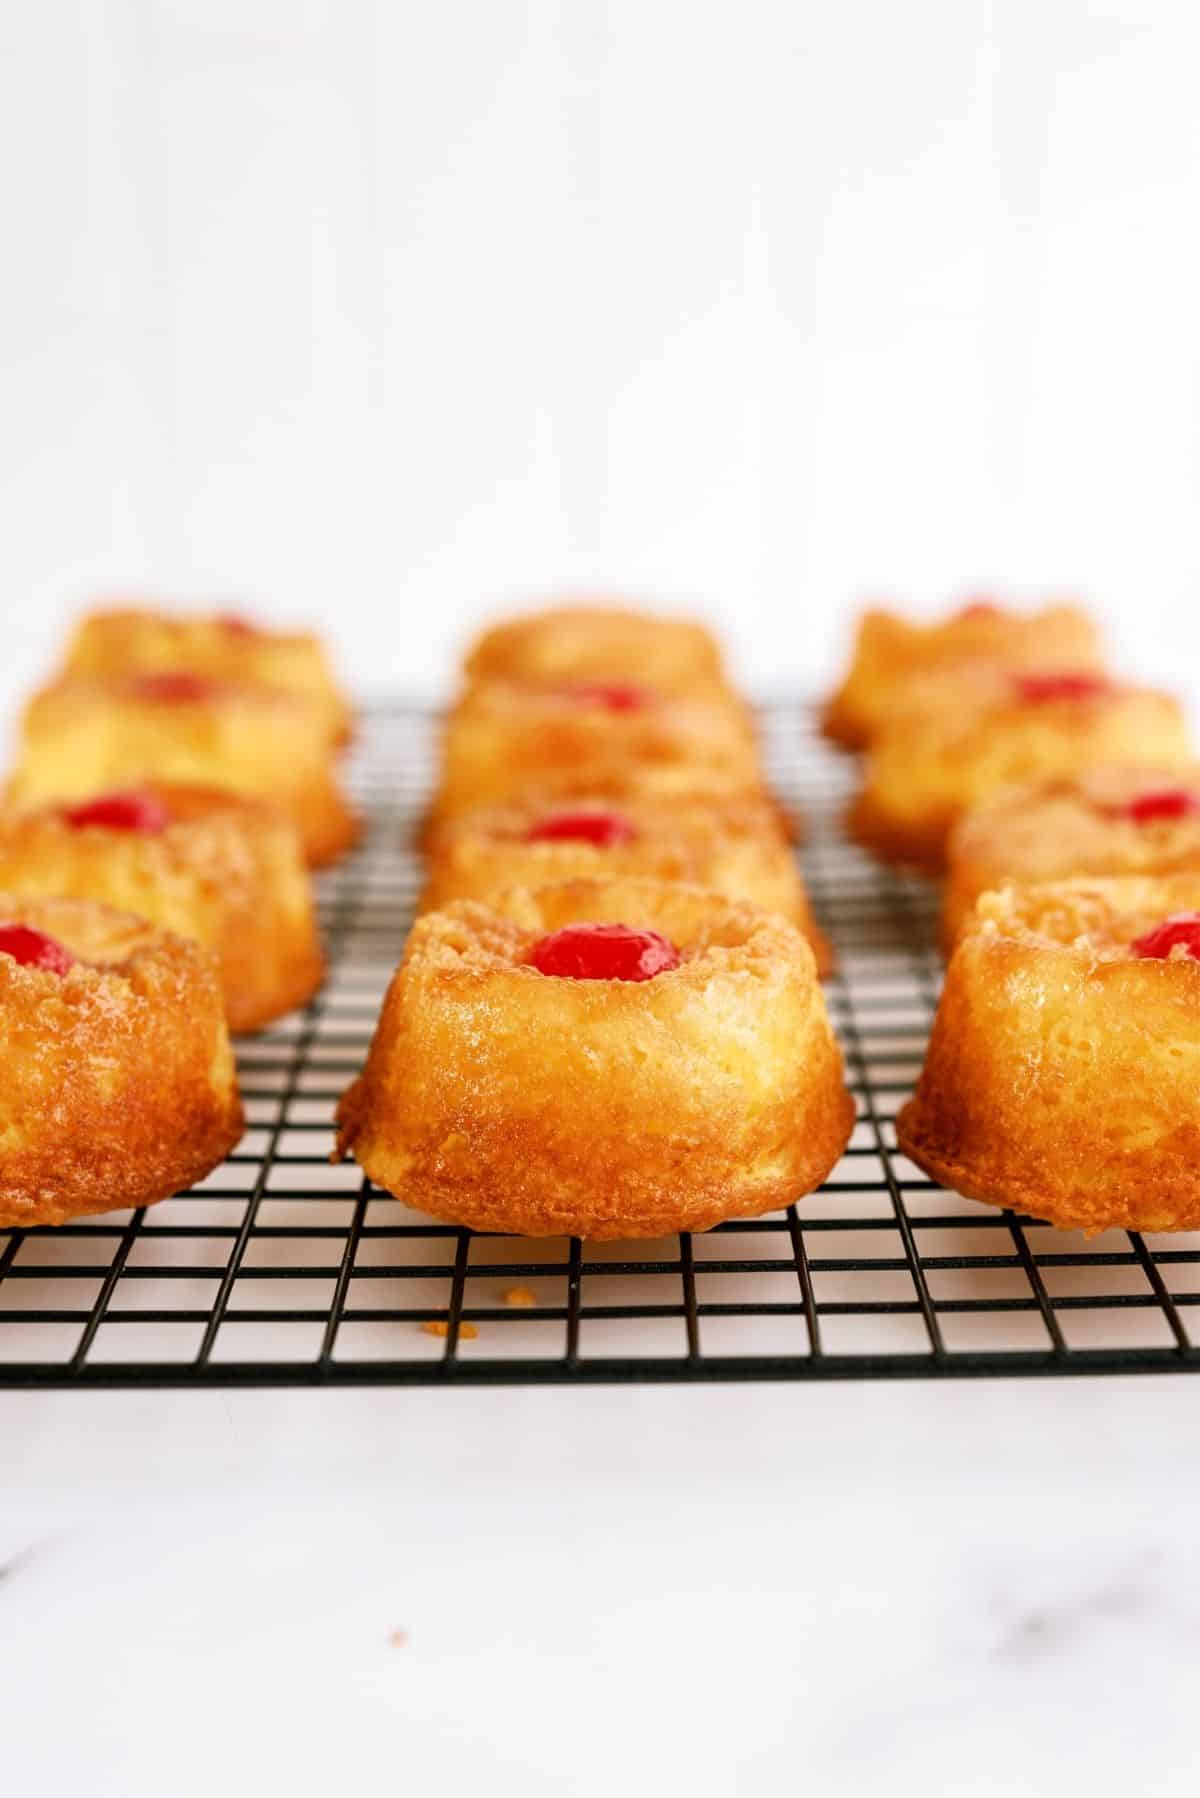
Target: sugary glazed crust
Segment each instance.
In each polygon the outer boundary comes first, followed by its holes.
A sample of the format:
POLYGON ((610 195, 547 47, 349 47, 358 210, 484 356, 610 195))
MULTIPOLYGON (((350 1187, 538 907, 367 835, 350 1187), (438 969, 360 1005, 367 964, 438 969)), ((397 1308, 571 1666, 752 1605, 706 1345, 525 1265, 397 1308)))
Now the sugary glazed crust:
POLYGON ((1184 768, 1099 767, 1075 777, 1030 782, 1007 789, 970 810, 951 831, 947 852, 947 870, 942 909, 942 942, 947 955, 980 894, 1006 884, 1033 884, 1082 877, 1200 872, 1200 812, 1137 822, 1127 811, 1133 800, 1150 793, 1180 789, 1200 795, 1200 765, 1184 768))
POLYGON ((101 901, 203 944, 216 954, 229 1028, 237 1033, 256 1029, 309 1000, 323 978, 323 958, 311 886, 295 826, 272 806, 215 789, 158 782, 142 788, 166 808, 171 821, 161 833, 149 834, 90 826, 72 828, 58 807, 0 815, 0 890, 25 898, 60 896, 101 901))
POLYGON ((503 620, 484 632, 470 648, 463 667, 472 679, 490 677, 539 682, 587 679, 619 679, 644 681, 664 691, 683 693, 695 685, 724 680, 721 652, 714 636, 697 621, 642 612, 629 607, 580 604, 548 609, 503 620))
POLYGON ((9 804, 22 810, 153 780, 214 787, 272 802, 290 817, 302 837, 309 866, 325 866, 354 844, 360 826, 339 787, 335 762, 317 715, 308 699, 268 688, 223 681, 211 696, 182 704, 145 696, 131 680, 67 677, 38 692, 26 707, 17 761, 5 795, 9 804))
POLYGON ((974 667, 927 678, 914 685, 914 701, 877 733, 865 762, 862 787, 847 817, 850 834, 884 859, 936 871, 944 866, 949 835, 963 813, 1006 787, 1031 780, 1073 777, 1089 766, 1110 763, 1159 768, 1188 766, 1193 757, 1182 709, 1170 694, 1122 685, 1101 696, 1029 702, 1020 698, 1013 672, 974 667))
POLYGON ((329 653, 320 638, 309 632, 283 632, 221 614, 182 614, 144 608, 120 607, 93 611, 78 621, 67 651, 63 670, 69 674, 110 677, 133 673, 194 671, 222 679, 258 682, 308 698, 319 709, 331 740, 342 743, 351 737, 355 720, 352 708, 335 675, 329 653))
POLYGON ((763 802, 681 803, 671 806, 631 797, 619 804, 590 792, 576 797, 568 809, 581 812, 618 812, 635 830, 634 840, 601 847, 582 840, 528 841, 528 830, 564 807, 545 795, 531 795, 511 805, 472 812, 441 830, 429 847, 429 879, 417 910, 428 911, 465 898, 488 902, 513 885, 535 888, 568 879, 644 877, 683 881, 778 914, 799 928, 811 945, 822 978, 833 970, 832 947, 814 918, 801 875, 772 808, 763 802))
POLYGON ((1200 964, 1190 959, 1141 960, 1128 945, 1171 914, 1200 908, 1200 874, 1161 879, 1133 877, 1067 882, 984 894, 968 920, 949 966, 923 1072, 896 1125, 900 1150, 932 1177, 967 1196, 1024 1211, 1063 1228, 1165 1231, 1200 1227, 1200 964))
POLYGON ((228 1154, 242 1134, 243 1117, 215 970, 207 950, 105 906, 71 899, 24 901, 0 895, 0 919, 29 924, 56 938, 80 959, 64 976, 22 966, 0 953, 0 1050, 6 1075, 0 1093, 0 1228, 25 1228, 118 1208, 150 1204, 197 1182, 228 1154))
POLYGON ((817 1186, 845 1149, 855 1115, 808 946, 788 924, 698 889, 648 880, 578 880, 506 896, 505 913, 468 901, 419 918, 385 1002, 366 1067, 338 1107, 339 1153, 353 1153, 371 1180, 420 1210, 480 1229, 612 1238, 658 1235, 776 1209, 817 1186), (681 967, 642 983, 548 979, 523 962, 533 941, 571 921, 631 921, 668 934, 685 956, 681 967))
POLYGON ((1099 669, 1104 661, 1097 628, 1085 613, 1072 606, 1058 604, 1027 615, 996 608, 978 610, 969 606, 942 620, 925 624, 882 609, 870 609, 860 617, 850 666, 843 681, 827 703, 822 714, 823 734, 843 748, 862 749, 904 702, 906 687, 913 677, 968 663, 1052 668, 1099 669))

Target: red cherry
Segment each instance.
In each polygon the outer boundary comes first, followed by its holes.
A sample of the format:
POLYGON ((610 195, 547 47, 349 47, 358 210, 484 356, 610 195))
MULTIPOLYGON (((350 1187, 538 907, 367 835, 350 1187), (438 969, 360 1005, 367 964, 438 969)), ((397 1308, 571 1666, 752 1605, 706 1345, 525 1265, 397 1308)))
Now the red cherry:
POLYGON ((0 952, 8 955, 20 965, 44 970, 63 976, 73 966, 75 959, 67 949, 54 938, 30 926, 13 923, 0 925, 0 952))
POLYGON ((1182 947, 1189 959, 1200 959, 1200 912, 1193 911, 1176 914, 1155 927, 1131 944, 1132 952, 1140 958, 1168 959, 1175 948, 1182 947))
POLYGON ((647 690, 632 683, 612 682, 580 682, 566 684, 558 689, 562 696, 617 712, 627 712, 640 710, 650 703, 651 696, 647 690))
POLYGON ((94 826, 107 829, 153 835, 160 834, 171 821, 167 808, 153 793, 132 791, 106 794, 65 809, 64 816, 67 823, 76 829, 94 826))
POLYGON ((136 696, 151 700, 171 703, 200 701, 211 697, 217 685, 209 676, 188 671, 162 671, 136 676, 132 684, 136 696))
POLYGON ((1125 814, 1135 822, 1141 824, 1162 820, 1179 820, 1200 810, 1200 796, 1183 789, 1161 789, 1149 791, 1137 797, 1124 808, 1125 814))
POLYGON ((612 847, 631 842, 637 834, 630 822, 621 815, 613 813, 580 811, 554 814, 534 825, 526 832, 526 842, 555 841, 582 841, 601 847, 612 847))
POLYGON ((1048 673, 1013 675, 1013 683, 1020 698, 1027 703, 1040 703, 1061 700, 1083 700, 1110 695, 1113 689, 1110 682, 1103 676, 1090 673, 1048 673))
POLYGON ((656 931, 635 929, 625 925, 580 923, 566 927, 539 940, 530 949, 526 961, 544 975, 576 979, 643 981, 680 966, 679 952, 668 939, 656 931))

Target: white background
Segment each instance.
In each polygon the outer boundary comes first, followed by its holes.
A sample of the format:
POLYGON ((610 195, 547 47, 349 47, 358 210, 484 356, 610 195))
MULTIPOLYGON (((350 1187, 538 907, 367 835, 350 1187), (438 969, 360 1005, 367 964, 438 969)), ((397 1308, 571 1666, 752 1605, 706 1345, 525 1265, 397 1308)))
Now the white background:
POLYGON ((327 624, 359 685, 439 685, 464 629, 492 607, 567 586, 608 586, 713 612, 733 635, 747 680, 811 684, 829 673, 855 599, 882 591, 927 606, 982 583, 1023 595, 1074 589, 1113 622, 1125 665, 1181 681, 1198 640, 1200 455, 1200 10, 1187 0, 314 0, 5 0, 0 10, 0 171, 4 277, 0 294, 0 475, 6 642, 0 698, 45 667, 68 613, 98 589, 242 598, 276 616, 327 624))
MULTIPOLYGON (((612 587, 710 611, 732 636, 748 681, 811 684, 830 675, 853 602, 869 591, 931 605, 969 587, 1082 592, 1110 622, 1127 666, 1197 687, 1200 452, 1200 11, 1188 0, 425 0, 0 0, 0 515, 6 704, 47 665, 69 612, 99 590, 222 597, 327 626, 358 686, 438 686, 462 633, 489 609, 567 586, 612 587)), ((6 1782, 32 1796, 359 1792, 752 1794, 1194 1791, 1191 1673, 1200 1614, 1193 1497, 1200 1474, 1191 1382, 1167 1380, 573 1392, 30 1395, 1 1399, 0 1646, 16 1644, 0 1698, 6 1782)))

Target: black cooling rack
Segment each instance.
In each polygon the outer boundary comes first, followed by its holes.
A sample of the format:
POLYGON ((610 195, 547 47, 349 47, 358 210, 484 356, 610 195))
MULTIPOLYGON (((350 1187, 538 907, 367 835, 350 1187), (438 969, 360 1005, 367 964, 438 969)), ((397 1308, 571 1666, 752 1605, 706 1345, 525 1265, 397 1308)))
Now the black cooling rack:
POLYGON ((941 1191, 896 1153, 892 1118, 919 1070, 941 973, 933 942, 935 894, 927 884, 883 870, 845 842, 838 824, 853 772, 818 741, 805 708, 774 704, 762 713, 772 780, 811 820, 802 859, 818 913, 837 945, 840 971, 827 990, 860 1112, 848 1153, 819 1192, 780 1213, 689 1237, 615 1245, 477 1235, 410 1212, 368 1185, 354 1165, 330 1165, 332 1105, 364 1058, 383 991, 400 951, 420 873, 408 840, 432 779, 433 717, 417 707, 394 705, 371 714, 351 774, 372 826, 363 849, 322 882, 322 909, 332 963, 326 988, 307 1010, 241 1045, 240 1062, 250 1127, 237 1152, 196 1189, 146 1210, 113 1213, 52 1230, 0 1234, 0 1385, 53 1387, 636 1382, 1175 1371, 1199 1366, 1200 1236, 1147 1237, 1112 1231, 1090 1241, 941 1191))

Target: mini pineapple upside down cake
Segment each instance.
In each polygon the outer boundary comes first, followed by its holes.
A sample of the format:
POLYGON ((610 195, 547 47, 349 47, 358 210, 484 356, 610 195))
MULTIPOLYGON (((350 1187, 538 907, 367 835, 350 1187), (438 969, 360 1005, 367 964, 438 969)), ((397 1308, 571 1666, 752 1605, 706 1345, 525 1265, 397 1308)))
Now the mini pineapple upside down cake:
POLYGON ((502 908, 465 900, 419 917, 388 992, 365 1068, 339 1106, 339 1151, 353 1154, 370 1179, 415 1208, 479 1229, 603 1238, 653 1236, 758 1214, 790 1203, 823 1181, 847 1143, 855 1116, 809 946, 784 920, 703 890, 658 880, 575 880, 506 894, 502 908))
POLYGON ((8 786, 7 800, 20 809, 60 801, 75 801, 150 781, 213 787, 270 801, 294 821, 310 865, 325 865, 350 847, 357 833, 357 821, 344 797, 324 726, 308 700, 279 690, 180 671, 105 678, 67 677, 37 693, 26 708, 16 764, 8 786))
POLYGON ((269 805, 215 789, 156 782, 75 802, 0 813, 0 890, 27 899, 58 896, 99 900, 200 942, 215 952, 228 1023, 233 1031, 255 1030, 308 1000, 322 981, 323 961, 312 888, 298 834, 288 819, 269 805))
POLYGON ((1132 876, 1063 882, 984 894, 965 924, 949 966, 917 1092, 896 1119, 900 1150, 940 1183, 975 1199, 1017 1209, 1065 1228, 1161 1231, 1200 1228, 1200 873, 1159 878, 1132 876))
POLYGON ((226 1156, 242 1134, 243 1120, 215 965, 207 949, 97 902, 69 899, 22 899, 0 894, 0 1050, 6 1075, 0 1091, 0 1134, 6 1146, 0 1167, 0 1228, 27 1228, 118 1208, 150 1204, 198 1181, 226 1156))

